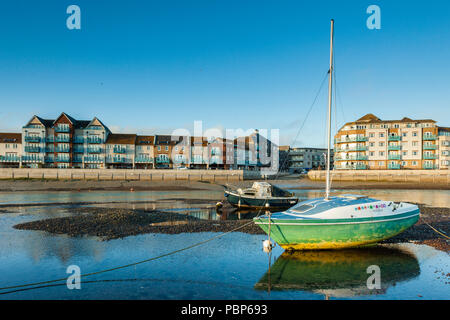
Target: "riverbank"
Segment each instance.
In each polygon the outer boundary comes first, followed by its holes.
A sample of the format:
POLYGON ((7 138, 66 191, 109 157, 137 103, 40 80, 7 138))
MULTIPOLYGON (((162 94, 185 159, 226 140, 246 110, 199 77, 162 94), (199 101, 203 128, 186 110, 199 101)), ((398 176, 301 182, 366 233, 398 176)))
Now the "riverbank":
MULTIPOLYGON (((239 220, 203 220, 184 214, 154 210, 150 211, 112 208, 79 207, 69 209, 73 216, 46 219, 18 224, 13 227, 17 229, 26 230, 44 231, 54 234, 62 234, 75 237, 84 236, 93 236, 98 237, 102 240, 109 240, 147 233, 162 233, 171 234, 205 232, 228 232, 234 230, 240 232, 252 234, 264 234, 264 232, 249 219, 239 220)), ((450 234, 450 208, 433 208, 420 205, 421 217, 416 225, 397 236, 387 240, 383 243, 397 243, 412 242, 429 245, 446 252, 450 252, 450 242, 431 229, 426 223, 430 224, 436 229, 445 234, 450 234)))
MULTIPOLYGON (((160 181, 139 181, 129 180, 123 181, 63 180, 21 179, 23 180, 0 180, 0 192, 35 191, 144 191, 165 191, 188 190, 220 190, 226 184, 241 186, 250 186, 252 182, 261 180, 238 181, 234 182, 218 181, 186 181, 182 180, 160 181)), ((384 182, 367 182, 357 181, 353 182, 345 181, 332 181, 332 189, 343 189, 347 190, 354 189, 372 189, 393 190, 397 189, 450 190, 450 185, 445 184, 424 182, 420 183, 392 182, 388 183, 384 182)), ((304 176, 295 175, 267 181, 282 187, 286 187, 293 190, 324 189, 324 183, 321 181, 313 181, 304 176)))

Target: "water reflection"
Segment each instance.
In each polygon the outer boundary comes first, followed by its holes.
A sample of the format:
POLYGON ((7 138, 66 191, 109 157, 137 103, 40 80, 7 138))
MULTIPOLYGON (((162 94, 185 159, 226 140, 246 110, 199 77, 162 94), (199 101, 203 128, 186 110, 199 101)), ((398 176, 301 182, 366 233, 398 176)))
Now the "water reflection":
POLYGON ((415 278, 420 274, 419 262, 413 254, 397 249, 381 247, 372 247, 374 248, 331 251, 309 251, 288 253, 284 252, 269 269, 254 287, 259 290, 276 291, 295 290, 308 291, 322 294, 326 297, 350 297, 364 295, 384 294, 389 287, 393 286, 397 283, 415 278), (372 265, 380 266, 381 273, 381 289, 368 290, 366 283, 368 278, 367 267, 372 265))

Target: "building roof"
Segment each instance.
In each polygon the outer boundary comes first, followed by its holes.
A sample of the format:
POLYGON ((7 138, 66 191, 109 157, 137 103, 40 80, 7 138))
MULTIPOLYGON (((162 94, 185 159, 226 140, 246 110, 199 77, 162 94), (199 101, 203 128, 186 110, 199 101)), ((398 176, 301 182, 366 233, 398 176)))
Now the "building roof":
POLYGON ((155 145, 175 145, 183 141, 183 136, 162 135, 155 135, 155 145))
POLYGON ((109 133, 107 140, 106 139, 106 144, 135 144, 137 135, 135 134, 115 134, 111 133, 110 135, 109 133))
POLYGON ((72 124, 75 129, 81 129, 85 128, 95 121, 98 121, 106 130, 110 132, 109 128, 104 125, 99 119, 95 117, 91 120, 78 120, 69 115, 64 112, 63 112, 55 119, 44 119, 38 116, 34 115, 31 119, 27 124, 27 125, 35 118, 39 120, 45 127, 50 128, 54 126, 56 121, 63 116, 67 117, 67 118, 72 124))
POLYGON ((136 145, 153 145, 154 143, 154 136, 139 136, 139 134, 136 138, 136 145))
POLYGON ((353 122, 346 123, 346 125, 351 124, 372 123, 393 123, 402 122, 409 123, 407 122, 416 123, 431 122, 436 123, 436 121, 431 119, 422 119, 414 120, 410 118, 406 117, 405 117, 400 120, 382 120, 376 116, 370 113, 365 115, 357 120, 353 122))
POLYGON ((21 143, 22 141, 22 134, 20 133, 0 133, 0 143, 21 143))

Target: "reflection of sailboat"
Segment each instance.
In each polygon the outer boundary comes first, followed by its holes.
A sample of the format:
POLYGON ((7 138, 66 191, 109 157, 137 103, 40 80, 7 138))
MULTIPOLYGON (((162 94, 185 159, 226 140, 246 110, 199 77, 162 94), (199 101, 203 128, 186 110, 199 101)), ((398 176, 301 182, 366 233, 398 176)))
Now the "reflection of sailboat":
POLYGON ((333 251, 304 251, 284 252, 271 267, 269 271, 263 276, 254 287, 259 290, 296 290, 309 291, 335 297, 348 297, 360 295, 370 295, 384 293, 388 287, 393 286, 396 282, 405 281, 417 277, 420 273, 420 268, 416 256, 401 250, 382 247, 361 249, 349 249, 333 251), (367 268, 372 265, 380 266, 381 282, 381 289, 368 290, 367 280, 371 274, 367 272, 367 268))

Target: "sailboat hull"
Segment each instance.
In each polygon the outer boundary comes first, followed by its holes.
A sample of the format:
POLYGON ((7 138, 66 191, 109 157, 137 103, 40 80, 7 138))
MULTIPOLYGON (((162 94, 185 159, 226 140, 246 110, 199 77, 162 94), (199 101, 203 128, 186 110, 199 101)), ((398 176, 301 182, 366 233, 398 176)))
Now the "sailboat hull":
MULTIPOLYGON (((390 217, 386 217, 350 219, 325 219, 295 220, 291 219, 271 221, 270 237, 286 250, 308 250, 331 249, 339 249, 357 247, 369 245, 392 237, 404 231, 416 223, 419 218, 419 209, 390 217)), ((269 233, 269 224, 268 219, 255 218, 254 221, 258 225, 267 233, 269 233)))

